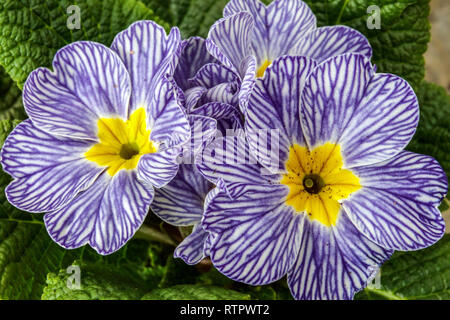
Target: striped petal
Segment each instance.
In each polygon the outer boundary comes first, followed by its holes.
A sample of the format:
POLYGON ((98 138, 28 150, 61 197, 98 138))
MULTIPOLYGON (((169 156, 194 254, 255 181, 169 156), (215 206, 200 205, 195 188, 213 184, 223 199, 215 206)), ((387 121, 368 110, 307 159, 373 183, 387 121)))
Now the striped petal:
POLYGON ((182 48, 180 58, 176 69, 174 75, 175 80, 182 90, 186 90, 192 87, 188 80, 194 77, 199 70, 205 65, 212 63, 216 63, 218 61, 209 54, 206 48, 205 41, 203 38, 197 37, 192 37, 188 39, 183 41, 181 45, 182 48))
POLYGON ((445 223, 440 212, 437 208, 447 192, 448 185, 446 175, 436 160, 431 157, 404 151, 389 160, 369 166, 355 168, 354 173, 359 176, 362 188, 341 204, 357 228, 371 240, 383 247, 398 250, 415 250, 424 248, 431 245, 441 238, 445 230, 445 223))
POLYGON ((209 180, 216 185, 218 180, 222 180, 225 184, 232 183, 269 184, 279 181, 280 176, 271 174, 257 163, 256 158, 254 157, 246 140, 243 136, 226 136, 228 137, 217 138, 206 147, 196 158, 195 162, 200 172, 209 180))
POLYGON ((182 149, 178 147, 170 148, 154 153, 145 154, 141 157, 138 164, 138 175, 140 179, 157 188, 163 187, 173 179, 177 173, 179 165, 179 159, 182 149))
POLYGON ((376 274, 380 265, 391 256, 392 251, 384 249, 369 240, 359 232, 345 214, 341 210, 336 226, 328 228, 317 222, 306 219, 300 237, 300 250, 295 263, 288 274, 288 282, 291 292, 295 299, 306 300, 335 300, 352 299, 355 293, 364 288, 369 280, 376 274))
POLYGON ((3 169, 15 179, 7 186, 6 191, 8 201, 18 208, 31 212, 44 212, 58 209, 71 201, 77 194, 90 186, 103 169, 88 161, 82 155, 90 148, 90 143, 80 140, 51 135, 35 127, 29 118, 18 125, 7 138, 2 149, 1 158, 3 169))
POLYGON ((140 182, 137 178, 136 171, 122 170, 112 178, 104 174, 100 176, 91 188, 82 193, 66 207, 45 215, 44 220, 48 231, 53 240, 68 249, 76 248, 88 243, 100 254, 105 255, 115 252, 125 244, 134 234, 141 225, 147 213, 153 197, 153 188, 140 182))
POLYGON ((198 86, 189 89, 185 91, 186 100, 185 105, 185 107, 187 111, 187 113, 190 113, 192 109, 193 109, 198 105, 200 100, 208 89, 198 86))
POLYGON ((256 58, 253 56, 248 56, 242 61, 241 65, 241 69, 244 75, 243 76, 239 91, 238 97, 239 101, 239 106, 241 111, 245 116, 248 103, 254 87, 255 85, 256 63, 256 58))
POLYGON ((374 74, 373 68, 368 59, 362 55, 350 53, 342 55, 329 59, 317 66, 308 78, 302 93, 301 121, 303 132, 310 150, 319 145, 329 142, 341 145, 345 168, 371 164, 388 159, 402 150, 410 140, 414 133, 418 122, 419 110, 416 96, 408 83, 404 80, 394 75, 388 74, 374 74))
POLYGON ((266 7, 258 0, 232 0, 226 6, 224 10, 224 16, 229 16, 238 12, 247 11, 254 17, 254 29, 252 47, 256 55, 258 66, 267 60, 272 61, 281 56, 289 53, 292 48, 297 46, 301 38, 309 31, 316 27, 316 18, 308 6, 303 1, 295 0, 276 0, 266 7))
POLYGON ((191 129, 191 136, 190 143, 185 145, 183 148, 183 158, 182 160, 184 164, 192 164, 194 161, 197 154, 213 139, 216 133, 217 127, 217 121, 211 117, 207 117, 193 114, 187 116, 188 118, 191 129))
POLYGON ((241 72, 241 63, 247 56, 251 54, 251 37, 253 30, 253 18, 248 12, 241 12, 234 15, 218 20, 210 29, 206 43, 207 48, 211 55, 213 56, 225 66, 231 69, 243 77, 246 72, 241 72))
POLYGON ((370 59, 372 55, 372 49, 366 37, 356 30, 346 26, 329 26, 310 30, 299 42, 297 47, 289 52, 294 55, 306 56, 315 60, 321 62, 327 59, 338 55, 352 52, 361 54, 370 59))
POLYGON ((177 247, 174 252, 174 257, 183 259, 185 263, 190 265, 194 265, 200 262, 205 256, 204 250, 205 242, 209 234, 203 230, 198 223, 194 228, 191 234, 184 239, 177 247))
POLYGON ((118 34, 114 39, 111 47, 121 58, 131 77, 132 91, 130 105, 129 114, 141 107, 145 107, 148 115, 149 109, 152 104, 152 98, 155 92, 149 89, 157 84, 165 74, 173 75, 176 61, 178 58, 176 54, 179 49, 181 38, 178 28, 173 28, 168 36, 162 27, 152 21, 137 21, 125 30, 118 34))
POLYGON ((242 123, 239 111, 231 105, 223 103, 212 102, 203 105, 191 111, 191 115, 196 115, 213 118, 217 120, 217 129, 223 136, 227 134, 227 130, 233 130, 242 129, 242 123))
POLYGON ((59 50, 56 54, 53 61, 53 72, 45 68, 39 68, 31 72, 24 86, 23 95, 24 106, 28 115, 36 126, 53 134, 77 138, 95 140, 97 136, 97 120, 101 117, 118 117, 127 118, 131 87, 129 74, 119 57, 110 49, 98 43, 83 41, 79 41, 68 45, 59 50))
POLYGON ((247 110, 245 126, 250 147, 257 157, 259 162, 267 168, 274 172, 280 172, 284 170, 284 166, 290 147, 293 143, 304 145, 304 140, 300 126, 299 116, 301 91, 308 75, 316 65, 315 61, 305 57, 294 57, 286 56, 278 59, 267 69, 264 78, 257 80, 253 93, 250 98, 247 110))
POLYGON ((295 261, 300 248, 302 215, 295 215, 292 208, 284 205, 283 199, 287 196, 287 189, 283 186, 265 185, 241 185, 241 192, 235 194, 233 199, 224 193, 220 193, 209 202, 202 224, 204 230, 218 234, 209 250, 212 262, 219 271, 231 279, 253 285, 267 284, 277 280, 284 276, 290 269, 295 261))
POLYGON ((190 137, 190 126, 185 114, 177 98, 177 91, 172 81, 163 78, 153 89, 155 90, 151 102, 150 112, 148 115, 149 128, 151 128, 151 132, 150 139, 157 142, 164 143, 166 147, 180 146, 188 141, 190 137))
POLYGON ((179 168, 178 172, 174 179, 161 189, 155 189, 155 197, 151 205, 152 211, 163 220, 173 225, 180 226, 187 226, 196 224, 201 220, 205 198, 208 192, 215 186, 202 177, 194 165, 182 164, 179 168))
POLYGON ((209 63, 200 68, 196 74, 189 81, 192 86, 201 86, 207 88, 211 88, 217 85, 224 83, 234 82, 238 80, 238 76, 230 69, 224 66, 220 65, 216 63, 209 63))

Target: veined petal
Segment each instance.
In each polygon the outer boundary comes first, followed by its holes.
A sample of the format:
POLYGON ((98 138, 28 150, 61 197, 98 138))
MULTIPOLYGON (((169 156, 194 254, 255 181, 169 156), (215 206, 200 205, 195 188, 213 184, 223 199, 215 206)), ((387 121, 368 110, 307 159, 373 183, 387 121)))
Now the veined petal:
POLYGON ((269 184, 280 180, 280 176, 271 174, 260 165, 258 164, 256 159, 253 155, 248 144, 243 136, 226 136, 228 137, 217 138, 207 146, 202 152, 197 155, 195 163, 200 172, 209 180, 216 185, 218 180, 222 180, 225 184, 232 183, 238 183, 269 184))
POLYGON ((216 133, 217 127, 217 120, 211 117, 204 116, 193 114, 188 115, 188 119, 191 129, 191 135, 190 144, 184 146, 183 156, 183 163, 187 163, 189 164, 193 163, 195 159, 195 155, 199 153, 214 137, 216 133))
POLYGON ((174 78, 181 89, 186 90, 192 87, 188 80, 195 76, 198 71, 205 65, 212 63, 216 63, 217 61, 214 57, 209 54, 206 48, 205 41, 202 37, 192 37, 188 39, 183 41, 181 45, 182 48, 180 58, 177 67, 175 71, 174 78))
POLYGON ((200 262, 205 256, 204 250, 205 242, 209 234, 203 230, 199 224, 196 224, 191 234, 184 239, 177 247, 174 252, 174 257, 183 259, 185 263, 190 265, 194 265, 200 262))
POLYGON ((217 120, 217 128, 224 137, 227 133, 227 130, 235 130, 242 129, 242 122, 240 114, 238 109, 229 104, 223 103, 214 102, 210 102, 203 105, 191 111, 191 115, 197 115, 201 116, 210 117, 217 120))
POLYGON ((346 26, 328 26, 311 30, 298 42, 298 46, 294 49, 290 51, 290 54, 304 56, 311 58, 319 62, 338 55, 352 52, 361 54, 370 59, 372 55, 372 49, 366 37, 356 30, 346 26))
POLYGON ((255 84, 256 64, 256 60, 254 56, 247 56, 242 62, 240 68, 243 75, 242 81, 240 87, 238 97, 239 101, 239 105, 241 112, 245 115, 249 99, 252 93, 255 84))
POLYGON ((371 240, 383 247, 398 250, 415 250, 424 248, 433 244, 442 237, 445 230, 445 223, 441 214, 437 207, 447 192, 448 185, 446 175, 436 160, 428 156, 403 151, 392 158, 383 162, 368 166, 360 167, 354 169, 355 174, 359 176, 363 188, 356 192, 341 204, 357 228, 371 240))
POLYGON ((151 103, 150 113, 148 117, 149 128, 151 128, 150 140, 163 143, 168 147, 173 147, 182 145, 188 141, 190 137, 190 127, 185 114, 177 99, 177 93, 174 84, 169 79, 164 79, 151 89, 155 91, 151 103))
POLYGON ((327 60, 314 69, 308 78, 301 96, 302 105, 300 118, 304 135, 310 149, 327 142, 341 145, 345 168, 371 164, 390 158, 402 150, 410 140, 414 133, 418 122, 419 110, 417 100, 413 90, 406 81, 394 75, 388 74, 374 74, 372 66, 367 58, 362 55, 351 53, 338 56, 327 60))
POLYGON ((193 109, 198 105, 200 100, 208 89, 205 88, 200 86, 197 86, 186 90, 185 94, 186 98, 185 107, 187 111, 187 113, 190 113, 192 109, 193 109))
POLYGON ((220 65, 216 63, 209 63, 200 68, 196 74, 189 81, 192 86, 201 86, 207 88, 211 88, 217 85, 224 83, 234 82, 238 80, 238 76, 230 69, 224 66, 220 65))
POLYGON ((295 263, 288 274, 288 282, 291 292, 295 299, 304 300, 337 300, 352 299, 354 294, 365 287, 369 279, 375 275, 380 265, 389 258, 393 251, 384 249, 372 242, 359 232, 341 209, 339 218, 335 227, 328 228, 320 223, 306 219, 300 235, 301 239, 300 250, 295 263))
POLYGON ((198 223, 202 217, 205 198, 208 192, 215 186, 206 180, 198 171, 194 165, 182 164, 179 168, 178 172, 174 179, 162 188, 155 190, 155 197, 151 205, 152 211, 163 220, 173 225, 180 226, 186 226, 198 223))
POLYGON ((103 169, 90 162, 83 157, 83 153, 90 147, 91 143, 81 140, 51 135, 35 127, 29 118, 18 125, 7 138, 2 149, 1 158, 3 169, 15 179, 6 187, 6 194, 9 202, 20 209, 32 212, 44 212, 58 209, 71 201, 77 194, 90 186, 103 169))
POLYGON ((68 249, 76 248, 88 243, 100 254, 104 255, 112 253, 122 247, 134 234, 141 225, 147 213, 153 197, 153 188, 140 182, 137 178, 136 171, 122 170, 112 178, 105 173, 100 176, 90 188, 81 194, 65 207, 45 215, 44 220, 48 231, 53 240, 68 249))
POLYGON ((288 54, 291 49, 297 45, 302 37, 309 31, 316 27, 316 19, 313 13, 310 9, 303 1, 295 0, 277 0, 270 3, 267 7, 258 0, 232 0, 226 6, 224 10, 224 16, 229 16, 238 12, 245 11, 250 12, 254 19, 254 29, 252 45, 253 50, 256 54, 258 66, 267 60, 271 61, 283 55, 288 54))
POLYGON ((31 72, 24 86, 23 95, 24 106, 28 115, 36 126, 51 133, 74 138, 97 140, 97 120, 101 117, 118 117, 127 118, 131 87, 129 74, 119 57, 110 49, 99 43, 84 41, 79 41, 68 45, 59 50, 56 54, 53 61, 53 72, 45 68, 39 68, 31 72))
POLYGON ((153 96, 155 92, 149 89, 162 79, 165 74, 173 75, 177 57, 176 52, 179 49, 181 38, 178 28, 173 28, 168 36, 163 28, 153 21, 137 21, 125 30, 118 34, 114 39, 111 47, 121 58, 131 77, 132 90, 129 113, 130 115, 138 108, 144 107, 149 115, 153 96))
POLYGON ((285 162, 289 153, 289 148, 294 144, 305 144, 300 125, 299 116, 301 91, 306 81, 308 75, 316 65, 315 61, 305 57, 296 57, 286 56, 278 59, 267 69, 264 77, 257 80, 254 90, 250 98, 246 116, 245 127, 250 146, 261 164, 275 173, 283 171, 285 162))
POLYGON ((229 104, 234 105, 238 105, 238 98, 236 94, 239 89, 239 85, 236 81, 236 83, 223 83, 215 86, 207 90, 200 100, 200 104, 204 104, 212 102, 217 102, 229 104))
POLYGON ((153 187, 138 180, 136 170, 122 170, 114 176, 104 194, 100 211, 97 216, 94 230, 90 238, 90 244, 99 254, 109 254, 121 248, 135 233, 142 224, 147 214, 154 195, 153 187))
POLYGON ((179 157, 182 151, 180 147, 173 147, 154 153, 145 154, 140 159, 138 166, 138 177, 147 183, 159 188, 163 187, 173 179, 177 173, 179 165, 179 157))
POLYGON ((210 29, 206 43, 207 48, 211 55, 227 67, 230 68, 242 76, 244 76, 239 71, 242 60, 251 54, 251 38, 253 31, 253 25, 254 25, 252 16, 246 12, 241 12, 234 15, 218 20, 210 29))
POLYGON ((206 231, 216 233, 216 237, 209 251, 214 266, 221 272, 231 279, 253 285, 266 284, 278 280, 288 272, 294 263, 300 249, 301 225, 304 215, 296 215, 291 207, 284 205, 283 200, 287 194, 285 187, 269 185, 265 186, 255 185, 244 185, 241 193, 236 193, 232 200, 224 193, 218 194, 209 203, 202 224, 206 231))

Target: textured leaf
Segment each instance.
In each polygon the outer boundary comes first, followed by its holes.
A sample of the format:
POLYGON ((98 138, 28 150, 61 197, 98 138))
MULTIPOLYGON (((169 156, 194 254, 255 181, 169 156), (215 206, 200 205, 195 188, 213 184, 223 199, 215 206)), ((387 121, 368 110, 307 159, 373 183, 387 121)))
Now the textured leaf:
POLYGON ((16 85, 2 67, 0 67, 0 120, 9 119, 25 119, 26 117, 22 102, 22 97, 20 89, 16 85))
POLYGON ((430 38, 430 27, 428 16, 430 11, 429 0, 380 0, 375 2, 370 0, 305 0, 316 15, 319 26, 342 24, 347 25, 358 30, 368 38, 373 49, 373 61, 377 66, 377 71, 396 74, 404 78, 414 85, 418 85, 424 77, 424 61, 423 56, 430 38), (369 29, 366 24, 372 13, 367 13, 367 8, 375 3, 380 9, 380 29, 369 29))
POLYGON ((450 97, 444 88, 434 84, 423 81, 416 91, 420 107, 420 118, 419 125, 415 134, 407 149, 414 152, 430 155, 437 159, 444 169, 448 177, 450 174, 450 119, 450 97))
POLYGON ((152 291, 143 296, 141 300, 249 300, 250 298, 249 294, 244 294, 231 290, 219 287, 199 285, 178 285, 167 288, 157 289, 152 291))
POLYGON ((21 89, 29 73, 36 68, 42 66, 49 67, 57 50, 69 43, 79 40, 90 40, 100 42, 109 46, 116 34, 130 25, 134 21, 145 19, 151 19, 168 28, 167 24, 157 17, 152 10, 146 7, 142 2, 135 0, 87 0, 77 1, 80 11, 80 24, 81 28, 72 30, 67 27, 68 18, 72 16, 74 12, 67 13, 67 8, 74 3, 69 0, 5 0, 0 2, 0 23, 1 27, 0 38, 0 63, 21 89))
POLYGON ((381 273, 381 288, 377 289, 372 288, 368 288, 356 295, 356 299, 391 299, 389 300, 404 299, 412 300, 419 299, 450 299, 450 235, 445 235, 437 244, 425 249, 413 252, 396 252, 391 259, 382 266, 381 273))
POLYGON ((113 267, 106 264, 85 264, 75 261, 72 265, 80 267, 80 288, 69 287, 67 283, 72 274, 65 270, 60 270, 58 274, 53 273, 49 273, 47 277, 47 285, 44 289, 42 296, 42 300, 114 300, 119 299, 123 300, 134 299, 140 299, 149 289, 146 285, 131 276, 121 267, 113 267))

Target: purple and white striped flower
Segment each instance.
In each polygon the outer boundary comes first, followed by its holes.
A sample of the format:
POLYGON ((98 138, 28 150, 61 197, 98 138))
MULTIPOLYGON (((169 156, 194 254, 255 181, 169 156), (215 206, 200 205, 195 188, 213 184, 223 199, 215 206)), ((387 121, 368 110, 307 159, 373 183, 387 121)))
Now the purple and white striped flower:
POLYGON ((276 59, 257 82, 248 104, 245 125, 247 140, 217 139, 207 147, 197 161, 197 168, 212 182, 220 181, 223 190, 209 200, 202 222, 204 230, 214 235, 208 248, 212 262, 218 270, 232 279, 253 285, 268 284, 286 275, 291 292, 296 299, 353 299, 354 293, 365 287, 383 262, 396 250, 417 250, 431 245, 441 238, 446 226, 437 207, 447 192, 448 183, 444 172, 434 158, 402 150, 413 136, 418 123, 419 111, 416 95, 406 81, 392 74, 376 74, 369 60, 364 55, 349 53, 328 59, 320 64, 307 57, 286 56, 276 59), (255 133, 266 128, 279 135, 279 157, 275 166, 270 152, 273 145, 261 143, 255 133), (226 158, 252 160, 236 162, 222 161, 226 158))
POLYGON ((367 39, 357 31, 346 26, 316 27, 316 18, 308 6, 300 0, 276 0, 266 6, 258 0, 231 0, 224 9, 224 18, 216 22, 211 28, 206 43, 208 50, 221 64, 222 73, 234 73, 240 88, 238 92, 240 108, 244 112, 256 77, 262 77, 266 69, 275 59, 284 55, 297 55, 306 56, 320 62, 330 57, 345 53, 356 52, 371 58, 372 50, 367 39))
POLYGON ((191 143, 184 147, 184 158, 177 174, 172 181, 162 188, 155 190, 155 196, 151 206, 152 211, 164 221, 172 225, 180 227, 193 226, 192 232, 175 248, 174 257, 181 258, 188 264, 198 264, 206 255, 208 235, 200 225, 207 199, 219 191, 215 185, 203 177, 193 163, 195 156, 201 152, 206 145, 216 138, 230 133, 230 131, 243 133, 240 121, 236 119, 236 110, 231 107, 227 109, 221 103, 208 103, 194 110, 188 117, 191 128, 191 143))
POLYGON ((31 212, 46 212, 44 219, 47 230, 54 241, 66 248, 70 249, 89 244, 100 254, 109 254, 119 249, 131 238, 143 222, 154 196, 154 188, 166 185, 178 172, 178 158, 182 145, 188 141, 190 136, 190 127, 184 112, 177 102, 176 90, 168 76, 173 75, 180 43, 179 29, 173 28, 168 36, 162 27, 151 21, 139 21, 117 35, 110 48, 98 43, 85 41, 72 43, 59 50, 53 59, 53 71, 45 68, 36 69, 29 76, 25 84, 23 95, 24 105, 29 118, 17 126, 6 140, 2 150, 1 159, 3 167, 14 179, 7 187, 6 194, 9 201, 18 208, 31 212))

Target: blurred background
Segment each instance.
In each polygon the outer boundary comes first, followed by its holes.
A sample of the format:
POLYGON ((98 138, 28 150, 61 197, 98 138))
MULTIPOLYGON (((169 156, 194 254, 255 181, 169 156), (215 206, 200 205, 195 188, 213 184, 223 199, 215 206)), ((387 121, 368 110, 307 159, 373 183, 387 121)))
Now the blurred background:
MULTIPOLYGON (((450 18, 450 0, 431 0, 430 4, 431 8, 430 18, 431 28, 431 40, 428 46, 427 52, 425 54, 426 72, 425 79, 438 84, 446 88, 448 93, 450 93, 450 18)), ((446 232, 450 234, 450 209, 447 209, 443 214, 446 224, 446 232)), ((449 201, 445 199, 444 201, 449 201)))
POLYGON ((426 70, 426 80, 436 83, 446 88, 450 94, 450 26, 449 22, 450 12, 450 0, 430 0, 431 10, 430 18, 431 28, 431 41, 425 54, 426 70))

